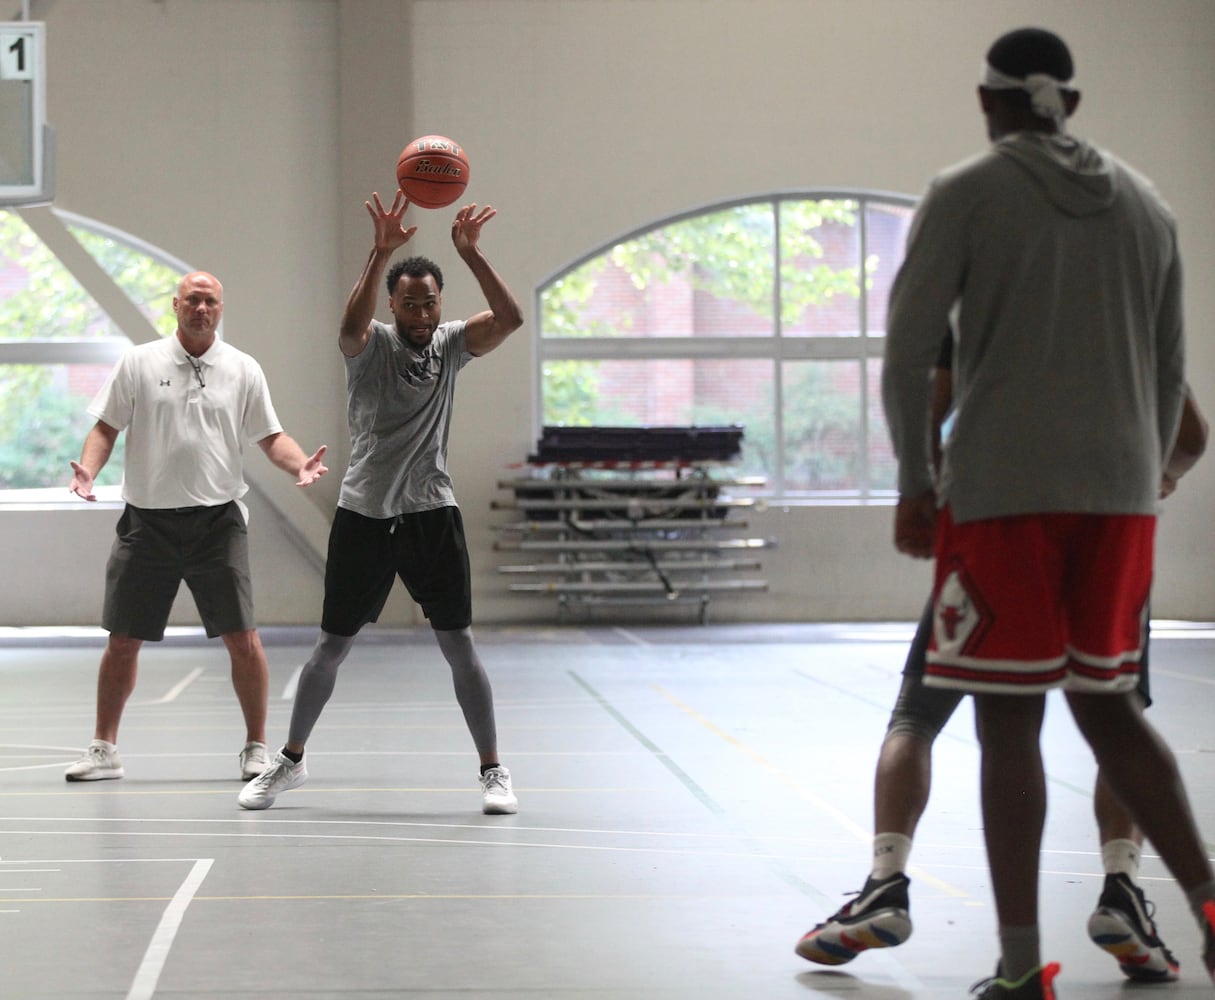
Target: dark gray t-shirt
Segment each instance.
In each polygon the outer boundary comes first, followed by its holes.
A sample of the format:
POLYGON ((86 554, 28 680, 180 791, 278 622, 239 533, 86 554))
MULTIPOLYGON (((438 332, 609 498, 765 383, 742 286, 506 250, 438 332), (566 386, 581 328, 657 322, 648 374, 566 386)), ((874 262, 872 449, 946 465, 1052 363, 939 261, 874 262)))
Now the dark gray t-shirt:
POLYGON ((385 518, 457 504, 447 466, 447 446, 457 373, 473 358, 465 349, 463 320, 441 323, 428 347, 420 352, 397 335, 394 328, 373 320, 368 344, 358 356, 345 359, 351 451, 350 461, 341 489, 337 505, 368 517, 385 518))

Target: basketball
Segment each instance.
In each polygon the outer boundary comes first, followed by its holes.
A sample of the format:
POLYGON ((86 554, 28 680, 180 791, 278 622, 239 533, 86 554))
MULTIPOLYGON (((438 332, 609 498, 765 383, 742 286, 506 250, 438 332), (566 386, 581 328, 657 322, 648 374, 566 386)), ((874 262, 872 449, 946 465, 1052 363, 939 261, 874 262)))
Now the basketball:
POLYGON ((426 135, 413 140, 402 150, 397 163, 397 177, 400 188, 412 204, 429 209, 444 207, 453 203, 464 193, 469 180, 469 162, 464 150, 450 138, 438 135, 426 135))

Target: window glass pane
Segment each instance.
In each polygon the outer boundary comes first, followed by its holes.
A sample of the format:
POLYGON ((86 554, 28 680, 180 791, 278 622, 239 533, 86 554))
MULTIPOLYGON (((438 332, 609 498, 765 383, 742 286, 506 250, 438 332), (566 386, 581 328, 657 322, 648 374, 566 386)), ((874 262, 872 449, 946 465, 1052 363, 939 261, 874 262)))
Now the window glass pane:
POLYGON ((782 365, 785 473, 785 492, 855 492, 861 488, 860 469, 860 362, 851 360, 837 361, 789 361, 782 365))
POLYGON ((743 456, 737 468, 746 474, 768 476, 774 447, 773 363, 767 360, 681 359, 677 360, 642 360, 548 361, 543 368, 543 424, 550 426, 719 426, 738 425, 744 427, 743 456))
POLYGON ((858 202, 849 200, 789 200, 781 203, 781 255, 780 262, 782 333, 788 336, 856 336, 859 332, 860 231, 858 202))
POLYGON ((881 378, 882 360, 870 359, 867 364, 868 394, 867 398, 868 434, 869 488, 871 492, 897 491, 897 466, 887 427, 881 396, 881 378))
POLYGON ((866 246, 869 262, 867 304, 868 329, 870 333, 884 336, 890 289, 904 254, 907 233, 914 211, 912 206, 870 202, 866 208, 866 246))
POLYGON ((176 269, 159 262, 146 253, 111 236, 93 232, 82 227, 69 225, 68 229, 116 284, 149 320, 162 336, 172 335, 176 329, 176 317, 172 307, 172 301, 181 276, 176 269))
MULTIPOLYGON (((0 489, 19 489, 67 486, 71 476, 70 461, 78 458, 84 438, 95 421, 85 409, 110 372, 110 365, 30 365, 0 364, 0 489)), ((125 435, 121 435, 107 465, 97 480, 97 485, 112 485, 121 481, 125 435)))
POLYGON ((621 243, 553 283, 542 294, 542 334, 546 337, 708 337, 773 336, 774 220, 772 203, 765 202, 735 207, 676 222, 621 243))
POLYGON ((123 335, 71 274, 15 213, 0 212, 0 293, 0 339, 15 340, 66 338, 77 339, 115 338, 123 335))

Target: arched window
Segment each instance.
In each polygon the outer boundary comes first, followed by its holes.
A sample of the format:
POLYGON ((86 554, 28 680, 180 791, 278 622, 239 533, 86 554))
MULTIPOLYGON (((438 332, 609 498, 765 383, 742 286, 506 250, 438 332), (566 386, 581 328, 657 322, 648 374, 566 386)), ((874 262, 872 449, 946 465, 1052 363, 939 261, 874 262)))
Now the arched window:
POLYGON ((879 386, 887 297, 902 255, 915 201, 900 195, 834 191, 784 194, 727 203, 665 220, 602 246, 552 277, 539 288, 539 411, 544 426, 744 426, 739 474, 763 476, 774 499, 859 501, 895 493, 895 465, 882 413, 879 386))
MULTIPOLYGON (((71 459, 77 458, 86 433, 94 422, 85 409, 122 353, 132 342, 172 333, 176 326, 172 306, 173 292, 180 275, 190 270, 185 264, 129 235, 65 211, 42 208, 0 211, 0 490, 8 500, 66 501, 71 459)), ((123 436, 98 480, 99 487, 113 486, 121 480, 123 436)))

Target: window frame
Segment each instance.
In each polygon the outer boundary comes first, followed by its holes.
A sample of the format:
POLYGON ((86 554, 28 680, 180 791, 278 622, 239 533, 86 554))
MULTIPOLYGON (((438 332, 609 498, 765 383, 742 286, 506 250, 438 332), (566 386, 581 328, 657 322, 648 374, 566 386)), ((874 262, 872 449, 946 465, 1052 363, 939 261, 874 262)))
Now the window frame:
POLYGON ((862 372, 884 357, 885 331, 871 329, 867 288, 858 297, 858 330, 855 336, 784 335, 782 327, 780 266, 781 228, 781 203, 792 201, 851 201, 857 204, 858 256, 862 276, 869 253, 868 210, 876 204, 908 209, 908 222, 918 203, 918 196, 881 190, 838 188, 814 188, 776 191, 708 204, 654 221, 611 238, 547 276, 535 287, 534 304, 538 323, 533 405, 538 440, 544 423, 544 373, 546 364, 555 361, 611 361, 757 359, 771 361, 773 372, 774 427, 777 455, 762 494, 784 505, 893 503, 898 498, 895 489, 877 489, 871 484, 870 459, 872 393, 869 377, 861 377, 858 401, 858 490, 787 492, 785 483, 784 381, 779 372, 788 361, 855 361, 862 372), (693 337, 546 337, 543 330, 544 294, 554 284, 623 243, 694 218, 762 204, 770 204, 773 215, 773 333, 768 336, 731 337, 700 335, 693 337))

